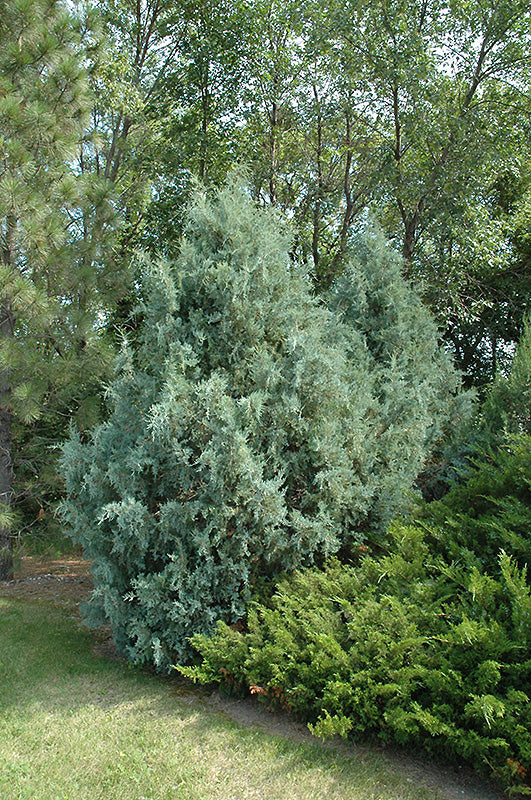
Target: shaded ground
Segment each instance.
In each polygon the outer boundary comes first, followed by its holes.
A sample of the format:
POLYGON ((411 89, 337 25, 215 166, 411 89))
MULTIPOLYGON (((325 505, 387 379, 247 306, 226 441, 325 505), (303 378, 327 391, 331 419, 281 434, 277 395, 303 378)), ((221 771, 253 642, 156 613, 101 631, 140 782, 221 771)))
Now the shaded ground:
POLYGON ((62 601, 67 600, 79 602, 89 595, 92 587, 89 562, 81 558, 73 556, 64 558, 42 560, 34 557, 22 557, 15 571, 14 581, 0 582, 0 596, 13 598, 18 597, 30 600, 55 600, 62 601))
MULTIPOLYGON (((49 560, 44 560, 32 557, 22 557, 13 581, 0 582, 0 596, 32 601, 44 600, 62 605, 80 602, 88 596, 92 587, 89 562, 75 556, 49 560)), ((410 756, 385 748, 366 748, 335 740, 325 743, 324 747, 339 748, 354 758, 368 752, 377 752, 408 780, 439 792, 448 800, 500 800, 505 796, 490 784, 480 780, 475 774, 466 768, 429 762, 426 756, 410 756)), ((284 736, 297 741, 315 741, 313 737, 305 726, 297 723, 285 715, 269 712, 254 699, 238 700, 222 697, 216 692, 209 694, 183 681, 175 683, 175 691, 180 695, 187 694, 191 702, 199 701, 207 710, 219 712, 242 725, 252 725, 275 735, 284 736)), ((94 635, 94 648, 98 655, 111 659, 117 658, 109 631, 101 630, 94 635)))

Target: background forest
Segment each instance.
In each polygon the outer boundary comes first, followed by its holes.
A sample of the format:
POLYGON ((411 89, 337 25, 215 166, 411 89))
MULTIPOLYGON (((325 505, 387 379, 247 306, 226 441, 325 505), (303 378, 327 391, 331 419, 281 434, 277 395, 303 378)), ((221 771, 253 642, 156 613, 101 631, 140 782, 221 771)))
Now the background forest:
POLYGON ((531 751, 527 687, 529 675, 529 557, 531 333, 527 319, 531 289, 531 105, 529 61, 531 2, 425 0, 216 2, 0 0, 0 579, 12 575, 13 541, 53 546, 68 531, 92 559, 96 589, 88 616, 111 623, 117 646, 135 662, 180 669, 197 678, 255 692, 298 713, 320 734, 374 736, 467 759, 526 794, 531 751))

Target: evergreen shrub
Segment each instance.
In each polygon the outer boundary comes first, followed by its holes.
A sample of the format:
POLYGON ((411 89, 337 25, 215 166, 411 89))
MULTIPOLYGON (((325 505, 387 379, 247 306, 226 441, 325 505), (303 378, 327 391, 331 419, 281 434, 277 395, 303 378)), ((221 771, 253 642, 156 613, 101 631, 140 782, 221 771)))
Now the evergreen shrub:
POLYGON ((341 551, 347 554, 366 538, 379 538, 388 517, 400 510, 440 425, 452 412, 458 380, 452 366, 438 348, 433 324, 400 276, 396 258, 376 234, 369 233, 346 282, 336 289, 335 311, 318 302, 302 269, 289 258, 289 243, 272 211, 259 211, 242 190, 229 185, 212 201, 200 197, 191 208, 177 261, 146 263, 142 271, 142 301, 134 347, 124 346, 116 378, 108 390, 108 420, 83 439, 74 432, 62 453, 67 492, 63 513, 74 538, 92 560, 95 588, 87 613, 92 623, 109 622, 119 650, 137 663, 154 663, 163 670, 190 657, 190 635, 211 632, 219 619, 231 624, 243 616, 255 584, 341 551), (378 289, 380 316, 362 310, 359 321, 352 310, 363 285, 364 298, 378 289), (385 299, 386 286, 395 293, 385 299), (378 264, 371 278, 371 262, 378 264))
POLYGON ((391 249, 378 229, 371 225, 353 243, 350 262, 329 293, 328 302, 345 325, 346 331, 362 337, 366 347, 374 401, 374 456, 373 471, 377 476, 377 488, 370 518, 378 531, 395 517, 398 511, 406 509, 411 499, 411 490, 421 472, 429 468, 431 459, 441 459, 440 449, 448 447, 449 442, 463 436, 472 417, 474 393, 459 391, 460 379, 447 352, 438 346, 438 331, 434 320, 423 305, 417 292, 404 277, 402 259, 391 249))
POLYGON ((426 523, 431 529, 433 550, 443 555, 446 560, 493 573, 497 573, 500 550, 506 550, 520 567, 531 569, 531 436, 513 436, 503 447, 470 459, 463 482, 454 486, 441 500, 421 505, 416 511, 418 520, 426 523))
POLYGON ((481 409, 480 430, 483 439, 491 446, 501 445, 508 437, 523 435, 531 435, 531 318, 528 313, 524 318, 524 327, 508 375, 499 374, 489 389, 481 409))
POLYGON ((230 689, 252 693, 295 713, 317 736, 348 735, 365 742, 371 738, 470 763, 482 772, 489 771, 506 787, 523 794, 530 793, 528 775, 531 764, 531 704, 528 697, 531 674, 531 599, 525 566, 522 570, 504 551, 498 555, 496 574, 454 563, 434 554, 432 534, 417 526, 395 523, 391 530, 394 544, 389 555, 379 558, 367 554, 358 566, 329 561, 325 570, 307 569, 285 578, 267 603, 255 602, 249 610, 244 630, 234 630, 221 622, 213 637, 196 636, 191 640, 203 659, 197 666, 178 668, 187 676, 205 683, 217 682, 230 689))

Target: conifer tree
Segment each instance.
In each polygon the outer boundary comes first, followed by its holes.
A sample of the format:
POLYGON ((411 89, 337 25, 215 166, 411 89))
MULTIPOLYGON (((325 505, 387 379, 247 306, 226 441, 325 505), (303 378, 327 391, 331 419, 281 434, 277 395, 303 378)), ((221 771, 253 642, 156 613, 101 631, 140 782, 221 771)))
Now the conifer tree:
MULTIPOLYGON (((178 262, 145 265, 144 329, 137 354, 125 347, 117 379, 110 390, 110 420, 96 430, 89 445, 72 438, 64 454, 68 499, 65 510, 74 534, 93 560, 96 588, 92 611, 110 621, 118 647, 137 661, 156 661, 164 667, 188 653, 187 637, 197 630, 208 631, 219 617, 231 622, 242 615, 256 578, 291 568, 338 549, 344 532, 352 530, 366 514, 371 491, 366 488, 363 420, 371 393, 361 391, 366 372, 360 368, 360 396, 353 414, 346 352, 338 343, 333 315, 318 305, 304 276, 289 262, 288 244, 272 214, 256 210, 243 191, 227 187, 213 204, 201 199, 192 207, 178 262)), ((366 355, 360 341, 359 363, 366 355)))
POLYGON ((523 331, 514 355, 508 375, 499 374, 491 386, 481 409, 479 424, 480 441, 495 447, 503 443, 508 438, 531 433, 531 316, 529 312, 524 318, 523 331))
POLYGON ((353 242, 347 269, 333 286, 328 296, 330 307, 336 311, 348 331, 362 337, 368 353, 368 365, 374 402, 374 458, 372 470, 377 487, 370 514, 370 527, 380 529, 408 504, 415 481, 423 469, 429 456, 471 417, 473 393, 460 391, 461 381, 450 356, 439 344, 437 327, 433 318, 408 280, 404 277, 402 260, 390 247, 376 223, 371 222, 353 242))
POLYGON ((12 426, 31 424, 63 393, 71 398, 105 360, 93 322, 101 307, 97 289, 87 298, 88 290, 94 288, 100 268, 91 245, 85 246, 80 240, 90 238, 90 232, 84 227, 81 210, 87 201, 86 185, 72 164, 78 154, 90 105, 79 49, 80 34, 66 6, 55 0, 0 0, 0 437, 0 579, 9 577, 12 570, 12 543, 15 488, 13 482, 15 441, 25 437, 12 426))
MULTIPOLYGON (((340 322, 335 314, 318 303, 305 276, 288 256, 288 243, 273 212, 256 210, 244 191, 228 185, 212 203, 201 197, 190 210, 178 260, 144 265, 141 339, 135 350, 124 345, 117 376, 109 390, 109 417, 86 442, 74 434, 63 450, 63 464, 67 490, 64 512, 73 534, 92 560, 96 588, 87 615, 94 623, 109 622, 120 651, 139 663, 154 662, 163 669, 190 656, 188 637, 197 632, 210 632, 218 618, 232 623, 242 616, 256 581, 311 562, 361 540, 385 487, 379 411, 384 404, 374 393, 373 358, 362 334, 340 322)), ((387 491, 388 510, 392 510, 393 495, 387 491)))

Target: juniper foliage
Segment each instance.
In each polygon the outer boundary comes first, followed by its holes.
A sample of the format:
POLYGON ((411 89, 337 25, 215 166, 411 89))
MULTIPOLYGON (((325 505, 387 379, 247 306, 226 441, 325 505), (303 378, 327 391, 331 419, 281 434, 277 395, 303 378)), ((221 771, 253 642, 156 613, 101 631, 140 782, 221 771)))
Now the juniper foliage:
POLYGON ((479 429, 483 439, 491 446, 499 446, 508 438, 524 434, 531 435, 531 315, 527 314, 524 318, 523 330, 514 355, 508 375, 499 374, 491 386, 482 407, 479 429))
POLYGON ((530 644, 531 597, 526 568, 520 569, 507 552, 499 552, 493 572, 452 563, 434 552, 431 532, 399 521, 390 528, 393 542, 389 552, 379 559, 365 554, 357 566, 330 560, 325 570, 300 570, 282 580, 268 603, 251 603, 243 633, 221 623, 212 637, 196 636, 192 639, 202 658, 198 665, 178 669, 189 678, 205 683, 219 682, 230 692, 251 692, 273 706, 285 708, 307 722, 313 733, 324 738, 338 734, 364 741, 370 738, 469 763, 479 771, 489 773, 518 795, 531 793, 527 776, 531 757, 529 682, 531 675, 530 644))
MULTIPOLYGON (((273 212, 255 209, 244 190, 228 185, 213 202, 200 197, 191 209, 177 262, 145 263, 141 335, 135 351, 124 345, 117 376, 108 393, 109 417, 85 443, 74 433, 64 450, 63 463, 68 495, 63 508, 74 537, 92 560, 96 589, 89 607, 93 622, 110 621, 118 648, 136 662, 155 663, 163 670, 190 657, 188 636, 210 632, 218 619, 230 623, 242 617, 256 582, 313 562, 362 540, 370 525, 374 530, 381 505, 390 514, 397 497, 410 487, 415 470, 403 471, 398 456, 385 459, 380 417, 382 404, 367 335, 315 300, 306 277, 289 257, 288 241, 273 212), (401 486, 390 494, 383 462, 401 486)), ((395 429, 412 423, 396 414, 395 429)), ((425 453, 419 447, 419 469, 425 453)))
POLYGON ((376 225, 371 223, 354 242, 349 265, 329 294, 329 305, 340 317, 348 335, 362 336, 367 352, 367 362, 373 399, 374 427, 372 431, 374 460, 372 466, 373 479, 376 485, 369 523, 373 529, 380 530, 400 511, 404 511, 409 503, 412 487, 430 455, 436 456, 441 443, 449 441, 465 424, 472 414, 473 393, 460 391, 460 377, 449 354, 438 345, 438 333, 435 321, 408 280, 404 278, 402 259, 393 251, 376 225))

